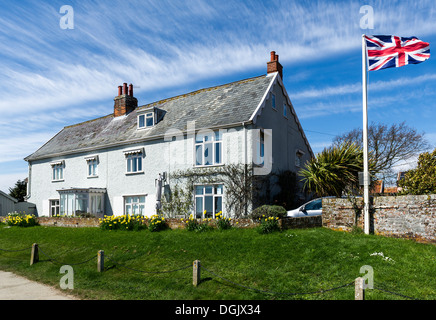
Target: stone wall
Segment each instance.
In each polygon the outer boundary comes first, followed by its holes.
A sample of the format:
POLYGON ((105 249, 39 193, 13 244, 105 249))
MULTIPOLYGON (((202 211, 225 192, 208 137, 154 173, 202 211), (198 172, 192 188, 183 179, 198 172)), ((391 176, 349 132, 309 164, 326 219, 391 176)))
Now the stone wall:
MULTIPOLYGON (((422 242, 436 243, 436 195, 406 195, 404 196, 380 196, 371 198, 372 201, 370 213, 371 218, 370 231, 376 234, 393 237, 409 238, 422 242)), ((323 199, 323 214, 322 225, 328 228, 340 230, 350 231, 355 224, 359 227, 363 229, 364 224, 362 211, 363 203, 362 198, 357 198, 354 206, 348 199, 340 198, 323 199)))

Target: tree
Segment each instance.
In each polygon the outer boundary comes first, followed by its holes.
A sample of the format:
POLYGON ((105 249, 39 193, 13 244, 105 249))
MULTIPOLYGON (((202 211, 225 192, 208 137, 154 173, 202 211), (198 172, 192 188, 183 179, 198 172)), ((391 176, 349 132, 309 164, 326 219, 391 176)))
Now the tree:
POLYGON ((357 144, 346 141, 343 143, 326 148, 309 161, 302 170, 298 174, 303 177, 304 186, 309 192, 313 192, 320 196, 335 196, 339 197, 345 192, 351 192, 359 188, 359 182, 358 173, 363 171, 363 151, 357 144))
POLYGON ((25 180, 18 180, 15 184, 14 188, 9 188, 9 195, 15 198, 16 199, 20 202, 26 201, 25 200, 25 198, 27 194, 27 184, 25 180))
POLYGON ((436 148, 432 153, 426 152, 419 155, 418 161, 418 165, 416 169, 410 170, 405 174, 404 179, 401 179, 398 184, 402 189, 401 193, 406 194, 411 194, 416 195, 436 193, 436 148))
MULTIPOLYGON (((368 129, 368 148, 374 159, 374 171, 380 175, 382 179, 389 180, 389 176, 393 176, 392 167, 401 161, 407 160, 417 155, 421 152, 428 150, 429 146, 428 142, 424 138, 424 133, 418 133, 415 129, 408 126, 403 122, 399 124, 394 124, 389 127, 383 124, 371 124, 368 129)), ((362 147, 362 129, 355 129, 351 131, 336 137, 333 141, 336 146, 346 141, 354 143, 362 147)))

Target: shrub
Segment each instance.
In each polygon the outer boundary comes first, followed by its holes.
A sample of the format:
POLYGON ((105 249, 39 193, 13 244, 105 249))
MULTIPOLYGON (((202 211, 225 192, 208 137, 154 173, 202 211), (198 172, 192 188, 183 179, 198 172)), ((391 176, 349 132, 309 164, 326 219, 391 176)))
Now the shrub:
POLYGON ((264 205, 260 207, 259 207, 252 211, 251 216, 250 214, 251 219, 255 220, 256 221, 265 217, 269 217, 280 218, 286 217, 287 213, 286 209, 284 207, 276 205, 264 205))
POLYGON ((158 215, 154 215, 150 217, 148 228, 151 232, 155 232, 167 229, 168 227, 164 217, 158 215))
POLYGON ((103 219, 99 219, 100 223, 100 228, 103 230, 124 230, 133 231, 131 230, 137 231, 146 228, 145 219, 140 215, 134 215, 112 216, 108 216, 104 215, 103 219))
POLYGON ((13 226, 28 227, 39 225, 34 215, 26 215, 15 213, 13 213, 8 215, 7 219, 7 223, 9 226, 13 226))
POLYGON ((186 226, 186 230, 191 231, 196 231, 198 228, 199 223, 198 223, 197 219, 194 219, 192 213, 189 218, 190 219, 184 220, 182 218, 182 221, 184 221, 186 226))
POLYGON ((192 214, 191 213, 190 218, 184 221, 186 225, 186 230, 191 231, 200 232, 209 231, 213 229, 213 227, 208 223, 212 220, 211 218, 207 218, 202 221, 201 223, 196 219, 194 218, 192 214))
POLYGON ((220 230, 224 230, 232 228, 231 222, 231 218, 229 218, 223 217, 221 210, 217 215, 216 213, 216 224, 218 229, 220 230))
POLYGON ((259 233, 264 234, 268 234, 276 231, 280 231, 280 227, 278 221, 279 218, 277 217, 262 217, 264 218, 259 218, 260 222, 260 225, 257 230, 258 230, 259 233))
POLYGON ((402 179, 397 183, 402 189, 401 194, 406 194, 419 195, 436 193, 436 148, 432 153, 426 152, 420 154, 418 160, 418 165, 416 169, 409 170, 405 175, 404 179, 402 179))

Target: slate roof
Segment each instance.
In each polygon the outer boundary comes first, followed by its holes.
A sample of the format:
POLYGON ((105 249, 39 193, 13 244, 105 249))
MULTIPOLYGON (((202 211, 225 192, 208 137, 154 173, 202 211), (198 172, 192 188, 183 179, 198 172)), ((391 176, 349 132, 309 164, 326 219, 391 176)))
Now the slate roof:
POLYGON ((243 80, 215 87, 198 90, 190 93, 159 101, 139 107, 127 115, 114 118, 113 114, 74 125, 65 127, 61 131, 34 153, 24 159, 28 161, 32 161, 66 154, 89 151, 112 146, 133 143, 164 136, 168 129, 173 128, 184 131, 186 130, 188 121, 195 121, 195 129, 218 127, 249 120, 262 100, 265 93, 275 77, 262 75, 258 77, 243 80), (150 129, 142 130, 137 130, 137 113, 151 107, 156 107, 165 112, 163 119, 150 129))

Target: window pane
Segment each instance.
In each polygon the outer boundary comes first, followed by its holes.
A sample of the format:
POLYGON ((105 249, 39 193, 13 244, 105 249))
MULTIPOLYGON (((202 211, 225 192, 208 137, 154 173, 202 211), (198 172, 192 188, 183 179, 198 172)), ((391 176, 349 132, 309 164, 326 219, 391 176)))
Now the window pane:
POLYGON ((202 143, 203 141, 203 135, 201 134, 196 134, 196 143, 202 143))
POLYGON ((130 156, 128 156, 127 161, 127 172, 131 172, 132 170, 132 160, 130 156))
POLYGON ((195 198, 196 202, 196 218, 202 218, 203 210, 203 197, 197 197, 195 198))
POLYGON ((132 203, 132 197, 126 197, 125 199, 126 203, 132 203))
POLYGON ((204 198, 206 214, 205 215, 206 218, 212 218, 213 216, 213 196, 205 196, 204 198))
POLYGON ((137 158, 137 163, 138 171, 142 171, 142 157, 140 154, 137 158))
POLYGON ((213 141, 213 136, 211 134, 207 134, 205 135, 204 136, 204 141, 207 142, 213 141))
POLYGON ((203 186, 196 186, 195 189, 195 194, 198 195, 202 195, 203 193, 203 186))
POLYGON ((205 189, 205 193, 208 194, 212 194, 213 192, 213 186, 206 186, 205 189))
POLYGON ((221 164, 221 145, 223 144, 219 143, 215 143, 215 164, 221 164))
POLYGON ((140 115, 138 118, 139 124, 137 125, 141 128, 143 128, 145 125, 145 117, 144 115, 140 115))
POLYGON ((211 165, 213 164, 213 160, 212 156, 213 150, 212 151, 213 146, 212 143, 208 143, 204 144, 204 146, 205 150, 204 151, 204 157, 205 165, 211 165))
POLYGON ((218 185, 216 186, 215 187, 215 194, 223 194, 223 185, 218 185))
POLYGON ((275 96, 273 93, 272 95, 272 106, 275 110, 276 106, 275 96))
POLYGON ((215 141, 221 141, 222 139, 222 132, 220 130, 216 130, 218 131, 215 131, 215 141))
POLYGON ((65 214, 66 210, 66 195, 64 194, 63 193, 60 197, 60 212, 63 216, 65 214))
POLYGON ((133 158, 131 159, 132 165, 132 171, 130 172, 136 172, 137 170, 137 162, 135 158, 133 158))
POLYGON ((146 126, 149 127, 153 126, 153 116, 149 117, 147 114, 146 122, 146 126))
POLYGON ((126 205, 126 215, 131 215, 132 213, 131 209, 131 205, 126 205))
POLYGON ((67 202, 66 215, 73 215, 74 212, 75 196, 74 194, 67 194, 67 202))
POLYGON ((96 213, 101 213, 103 212, 102 208, 103 200, 103 195, 99 196, 97 196, 97 204, 96 213))
POLYGON ((222 211, 222 197, 220 196, 216 196, 215 199, 215 214, 221 211, 222 211))
POLYGON ((202 165, 203 163, 202 158, 203 160, 202 145, 197 145, 196 148, 196 165, 202 165))
POLYGON ((145 203, 145 196, 141 196, 140 198, 139 196, 139 202, 141 203, 145 203))
POLYGON ((132 214, 138 214, 138 205, 137 204, 133 204, 132 207, 132 214))

